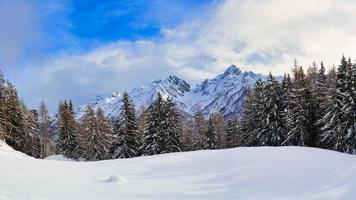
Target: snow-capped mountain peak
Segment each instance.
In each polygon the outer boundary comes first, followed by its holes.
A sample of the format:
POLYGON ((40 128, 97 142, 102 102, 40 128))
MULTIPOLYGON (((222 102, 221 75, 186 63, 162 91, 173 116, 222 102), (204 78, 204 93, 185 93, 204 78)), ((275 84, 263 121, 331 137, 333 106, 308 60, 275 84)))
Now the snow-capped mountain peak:
MULTIPOLYGON (((207 79, 193 88, 184 80, 172 74, 163 80, 157 80, 140 87, 134 88, 128 92, 130 96, 133 100, 137 109, 144 107, 148 107, 154 100, 158 92, 165 98, 171 97, 176 103, 179 108, 189 114, 193 114, 199 107, 207 115, 217 111, 222 113, 225 118, 237 117, 241 116, 243 108, 245 94, 247 89, 255 83, 259 79, 266 79, 267 76, 250 72, 243 72, 233 64, 227 68, 223 74, 218 75, 212 79, 207 79)), ((95 107, 102 107, 108 116, 115 117, 119 111, 122 96, 120 92, 115 92, 105 97, 99 95, 95 101, 90 104, 95 107)), ((79 107, 79 117, 81 114, 84 106, 79 107)))
POLYGON ((225 69, 224 75, 237 75, 241 73, 241 70, 237 67, 234 65, 229 66, 226 70, 225 69))

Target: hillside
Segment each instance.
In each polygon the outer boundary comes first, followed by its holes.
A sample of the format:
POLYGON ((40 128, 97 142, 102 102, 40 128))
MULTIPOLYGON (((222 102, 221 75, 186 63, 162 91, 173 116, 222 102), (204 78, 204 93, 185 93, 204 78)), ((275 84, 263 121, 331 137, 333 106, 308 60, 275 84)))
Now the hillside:
POLYGON ((41 199, 52 200, 137 199, 213 199, 294 200, 298 199, 309 200, 318 200, 335 199, 352 200, 356 199, 356 156, 313 148, 291 147, 274 147, 240 148, 225 150, 186 152, 130 159, 93 162, 74 162, 50 160, 37 160, 19 153, 2 143, 0 147, 0 200, 37 200, 41 199))

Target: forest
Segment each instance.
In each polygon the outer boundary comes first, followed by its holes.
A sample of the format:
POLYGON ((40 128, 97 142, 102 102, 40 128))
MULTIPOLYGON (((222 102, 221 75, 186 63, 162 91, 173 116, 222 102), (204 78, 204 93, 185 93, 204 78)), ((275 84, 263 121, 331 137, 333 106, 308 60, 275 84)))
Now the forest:
POLYGON ((165 98, 158 93, 154 102, 147 108, 136 109, 131 97, 125 92, 120 111, 115 118, 108 118, 101 108, 95 109, 89 105, 85 108, 84 114, 77 118, 72 100, 64 100, 59 103, 57 114, 51 115, 48 111, 46 104, 42 102, 38 109, 29 109, 21 99, 14 85, 0 73, 0 138, 16 150, 23 152, 36 158, 43 158, 55 154, 60 154, 76 160, 91 161, 153 155, 166 153, 207 149, 221 149, 245 146, 307 146, 333 150, 352 154, 356 154, 356 64, 349 58, 342 57, 340 65, 326 68, 322 61, 319 65, 314 63, 305 70, 295 61, 290 74, 286 73, 281 79, 270 74, 266 81, 259 80, 245 93, 245 107, 243 117, 224 119, 218 111, 206 116, 199 107, 193 116, 183 113, 170 98, 165 98))

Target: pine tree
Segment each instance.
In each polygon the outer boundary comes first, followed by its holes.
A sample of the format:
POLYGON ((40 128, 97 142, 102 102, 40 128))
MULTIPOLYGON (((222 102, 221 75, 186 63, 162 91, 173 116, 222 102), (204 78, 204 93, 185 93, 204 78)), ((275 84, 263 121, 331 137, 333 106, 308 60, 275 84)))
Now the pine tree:
POLYGON ((5 108, 6 104, 6 89, 5 80, 3 75, 1 71, 0 72, 0 139, 4 140, 6 136, 5 130, 6 128, 6 112, 5 108))
POLYGON ((262 96, 263 96, 261 102, 263 106, 260 106, 260 117, 261 121, 259 122, 260 128, 256 134, 257 138, 257 142, 259 146, 277 146, 281 145, 284 141, 285 129, 284 129, 283 106, 281 97, 283 92, 281 87, 278 81, 276 81, 274 77, 270 74, 268 79, 264 85, 264 90, 262 96))
POLYGON ((140 155, 140 150, 139 135, 136 120, 135 110, 134 105, 130 98, 129 99, 128 93, 124 92, 120 114, 116 119, 114 125, 113 135, 114 140, 113 147, 113 158, 127 158, 136 157, 140 155))
POLYGON ((164 117, 165 117, 164 101, 160 93, 158 93, 156 98, 154 102, 150 105, 149 109, 148 124, 147 124, 144 137, 142 141, 141 152, 145 155, 150 155, 161 154, 164 149, 163 144, 165 134, 166 136, 165 129, 165 121, 164 117))
POLYGON ((353 84, 354 75, 351 60, 347 61, 345 57, 343 57, 337 71, 337 76, 336 89, 331 99, 332 105, 328 108, 324 117, 319 121, 322 125, 321 130, 324 132, 321 136, 321 146, 325 148, 336 150, 342 152, 355 153, 356 147, 356 113, 355 102, 354 98, 352 98, 355 92, 355 88, 353 84))
POLYGON ((206 132, 207 142, 207 149, 213 149, 217 148, 214 146, 216 145, 215 140, 215 135, 213 123, 212 121, 212 117, 210 115, 208 122, 208 126, 206 127, 208 127, 206 132))
POLYGON ((24 122, 25 120, 24 126, 25 136, 24 148, 24 152, 28 155, 36 158, 40 158, 41 156, 41 147, 39 135, 39 129, 38 116, 36 111, 34 110, 29 111, 23 102, 22 103, 22 107, 24 115, 24 122))
POLYGON ((97 114, 89 104, 85 109, 84 114, 80 119, 79 128, 78 142, 79 142, 77 150, 79 159, 84 159, 89 161, 96 160, 100 160, 104 159, 108 157, 108 152, 110 145, 109 135, 111 134, 108 129, 109 120, 105 118, 101 109, 99 107, 97 114))
POLYGON ((165 134, 163 138, 163 149, 162 153, 165 153, 178 152, 182 151, 182 144, 181 140, 182 132, 182 124, 178 110, 175 104, 171 98, 168 98, 164 103, 164 123, 163 125, 165 130, 164 132, 165 134))
MULTIPOLYGON (((77 141, 78 132, 73 107, 71 102, 69 102, 69 104, 65 101, 62 103, 60 103, 57 118, 57 134, 58 136, 56 144, 56 148, 57 152, 69 158, 77 158, 77 155, 78 156, 76 151, 78 146, 78 139, 77 141)), ((44 124, 48 124, 48 121, 46 120, 47 122, 44 124)))
POLYGON ((260 123, 262 122, 261 111, 262 110, 264 106, 263 104, 264 84, 261 80, 259 80, 254 84, 254 88, 249 90, 246 97, 245 108, 241 125, 242 132, 241 143, 242 146, 255 146, 259 145, 258 136, 258 134, 262 128, 262 124, 260 123))
POLYGON ((301 66, 296 66, 293 70, 294 75, 293 86, 289 98, 291 102, 290 108, 286 111, 285 115, 287 118, 287 124, 291 127, 289 127, 286 139, 283 144, 289 145, 308 146, 315 146, 313 145, 315 135, 313 135, 312 130, 313 123, 310 117, 310 107, 312 99, 310 92, 307 86, 306 81, 305 75, 303 70, 301 66))
POLYGON ((41 143, 39 133, 39 126, 38 115, 37 110, 30 110, 29 113, 28 121, 29 125, 29 128, 31 132, 32 140, 31 155, 36 158, 41 158, 41 143))
POLYGON ((240 145, 240 141, 241 133, 237 120, 228 120, 226 127, 226 148, 231 148, 236 147, 240 145))
POLYGON ((25 129, 25 120, 23 111, 22 106, 15 88, 10 82, 7 82, 6 92, 5 111, 5 132, 7 133, 6 138, 6 143, 13 147, 16 150, 23 152, 25 152, 25 140, 26 136, 25 129))

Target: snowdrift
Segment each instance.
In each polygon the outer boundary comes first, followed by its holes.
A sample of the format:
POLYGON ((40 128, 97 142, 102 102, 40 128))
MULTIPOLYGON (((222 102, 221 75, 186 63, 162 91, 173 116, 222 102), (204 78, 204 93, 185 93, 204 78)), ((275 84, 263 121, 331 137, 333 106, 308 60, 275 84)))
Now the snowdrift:
POLYGON ((32 200, 45 199, 62 200, 151 199, 214 199, 289 200, 301 199, 306 200, 328 200, 333 199, 356 200, 356 156, 320 149, 296 147, 272 147, 240 148, 224 150, 187 152, 129 159, 94 162, 68 162, 58 157, 62 161, 51 160, 40 160, 28 157, 13 150, 5 144, 0 143, 0 200, 32 200))

